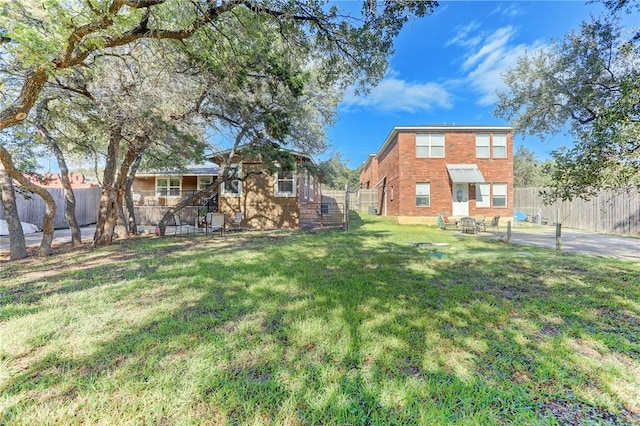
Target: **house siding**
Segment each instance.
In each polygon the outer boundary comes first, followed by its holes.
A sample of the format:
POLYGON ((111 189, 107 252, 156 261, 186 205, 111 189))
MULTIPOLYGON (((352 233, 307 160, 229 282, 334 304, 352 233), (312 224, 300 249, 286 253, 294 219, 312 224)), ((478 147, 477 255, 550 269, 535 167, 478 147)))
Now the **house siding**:
MULTIPOLYGON (((474 184, 469 185, 469 216, 484 215, 488 217, 496 215, 505 217, 513 215, 513 141, 511 132, 503 129, 495 130, 480 127, 476 129, 455 130, 457 129, 400 130, 380 154, 376 155, 378 177, 386 176, 386 194, 379 190, 379 204, 387 207, 378 210, 379 214, 397 218, 400 223, 435 223, 438 214, 444 212, 451 213, 453 200, 452 193, 453 185, 446 167, 447 164, 477 164, 487 183, 507 183, 507 206, 484 208, 476 206, 476 189, 474 184), (507 158, 476 158, 476 133, 507 134, 507 158), (416 158, 416 133, 437 133, 445 135, 445 158, 416 158), (430 183, 430 207, 416 207, 416 183, 430 183)), ((373 181, 372 174, 374 169, 370 166, 375 161, 369 160, 367 166, 360 171, 361 186, 366 187, 366 181, 373 181)))

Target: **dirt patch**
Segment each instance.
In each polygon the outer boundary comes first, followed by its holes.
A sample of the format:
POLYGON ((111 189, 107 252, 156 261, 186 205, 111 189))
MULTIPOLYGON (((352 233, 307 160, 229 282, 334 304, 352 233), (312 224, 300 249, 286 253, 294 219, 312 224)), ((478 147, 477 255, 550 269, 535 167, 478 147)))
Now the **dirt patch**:
POLYGON ((560 331, 555 327, 551 325, 547 324, 545 324, 540 331, 541 335, 553 337, 559 335, 560 331))
POLYGON ((629 424, 630 418, 623 413, 619 416, 615 414, 602 409, 578 402, 562 401, 561 400, 544 403, 541 410, 544 417, 552 417, 558 421, 562 425, 577 425, 593 424, 616 425, 624 425, 629 424))

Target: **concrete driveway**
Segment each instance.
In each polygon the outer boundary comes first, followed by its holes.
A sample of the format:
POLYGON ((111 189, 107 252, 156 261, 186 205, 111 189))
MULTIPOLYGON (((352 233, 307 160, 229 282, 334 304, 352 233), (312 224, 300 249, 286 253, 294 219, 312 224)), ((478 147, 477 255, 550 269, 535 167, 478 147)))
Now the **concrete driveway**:
MULTIPOLYGON (((563 228, 561 238, 561 251, 590 255, 640 261, 640 238, 636 237, 594 233, 578 230, 563 228)), ((552 249, 556 249, 555 227, 534 228, 514 227, 512 231, 511 242, 515 244, 542 247, 552 249)), ((501 226, 500 239, 506 238, 506 233, 501 226)), ((485 233, 480 235, 496 238, 495 233, 492 237, 485 233)))
MULTIPOLYGON (((54 231, 54 237, 52 245, 71 242, 71 234, 69 229, 60 229, 54 231)), ((41 242, 43 234, 42 232, 31 234, 25 234, 25 241, 27 247, 39 246, 41 242)), ((89 242, 93 240, 93 236, 95 232, 95 225, 90 225, 79 228, 81 229, 81 235, 83 242, 89 242)), ((9 250, 9 236, 0 236, 0 251, 9 250)))

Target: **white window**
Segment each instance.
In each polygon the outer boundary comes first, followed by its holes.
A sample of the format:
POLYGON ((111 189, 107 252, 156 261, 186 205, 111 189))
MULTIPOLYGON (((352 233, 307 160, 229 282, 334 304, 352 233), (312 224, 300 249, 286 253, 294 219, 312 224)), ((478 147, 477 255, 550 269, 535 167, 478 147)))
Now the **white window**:
POLYGON ((423 207, 430 207, 430 183, 416 183, 416 206, 423 207))
POLYGON ((507 134, 493 134, 493 158, 507 158, 507 134))
POLYGON ((494 183, 492 191, 492 201, 493 207, 507 207, 507 183, 494 183))
POLYGON ((156 177, 156 193, 164 196, 179 197, 181 193, 181 186, 182 180, 178 177, 156 177))
POLYGON ((481 208, 489 208, 491 200, 490 197, 490 183, 476 183, 476 207, 481 208))
POLYGON ((240 165, 230 165, 225 172, 226 176, 225 182, 223 183, 222 194, 226 196, 233 197, 240 197, 242 190, 242 181, 240 180, 241 170, 240 165))
POLYGON ((208 185, 213 182, 213 176, 199 176, 198 179, 198 190, 202 190, 203 189, 208 185))
POLYGON ((476 158, 490 158, 490 134, 476 134, 476 158))
POLYGON ((444 134, 416 134, 416 158, 443 158, 445 155, 445 138, 444 134))
POLYGON ((275 192, 275 196, 286 197, 295 196, 296 194, 295 177, 293 169, 288 171, 279 171, 276 173, 275 192))

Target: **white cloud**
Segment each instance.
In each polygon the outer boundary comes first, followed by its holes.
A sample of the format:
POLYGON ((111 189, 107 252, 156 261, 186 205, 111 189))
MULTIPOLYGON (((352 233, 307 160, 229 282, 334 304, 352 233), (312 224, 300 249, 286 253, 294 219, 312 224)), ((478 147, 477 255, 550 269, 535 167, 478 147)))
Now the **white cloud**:
POLYGON ((513 3, 507 5, 503 3, 499 3, 499 4, 489 15, 494 15, 496 14, 510 18, 514 18, 519 15, 523 13, 522 9, 513 3))
POLYGON ((455 45, 468 46, 474 46, 482 40, 480 36, 473 37, 469 37, 470 33, 480 28, 481 24, 477 21, 473 21, 468 24, 464 26, 457 26, 455 30, 456 31, 456 35, 445 43, 445 46, 455 45))
POLYGON ((384 79, 365 96, 358 96, 352 91, 347 92, 341 105, 345 108, 360 107, 390 112, 403 112, 414 113, 420 111, 429 111, 435 108, 451 108, 450 94, 442 85, 435 83, 413 83, 397 78, 392 74, 384 79))
POLYGON ((496 60, 496 55, 505 50, 508 43, 515 33, 515 32, 512 26, 509 26, 500 28, 486 38, 478 50, 467 55, 463 65, 463 69, 468 69, 489 59, 496 60))
MULTIPOLYGON (((507 70, 516 66, 518 58, 527 53, 542 48, 543 44, 537 40, 529 44, 515 44, 513 41, 517 33, 514 27, 509 25, 498 29, 487 35, 482 35, 482 42, 475 44, 467 51, 461 68, 466 76, 464 80, 478 95, 477 104, 485 106, 493 104, 497 101, 497 92, 506 89, 502 76, 507 70)), ((471 33, 466 36, 474 39, 471 33)))

